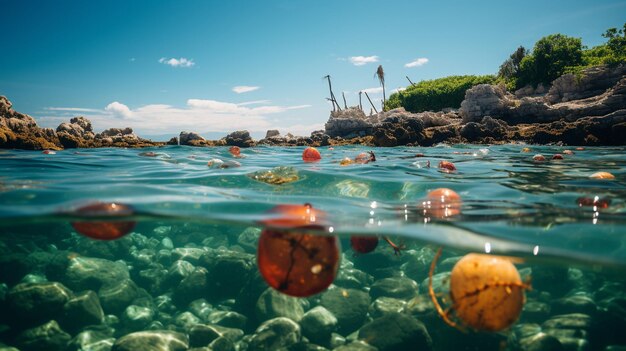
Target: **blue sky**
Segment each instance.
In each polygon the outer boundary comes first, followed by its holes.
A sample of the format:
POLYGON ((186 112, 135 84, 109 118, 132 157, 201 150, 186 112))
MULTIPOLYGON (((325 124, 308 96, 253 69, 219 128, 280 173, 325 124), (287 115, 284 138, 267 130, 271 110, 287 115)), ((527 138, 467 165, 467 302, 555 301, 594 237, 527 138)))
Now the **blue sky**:
POLYGON ((249 129, 257 138, 270 128, 302 135, 321 128, 329 116, 328 89, 323 77, 330 73, 337 98, 345 90, 349 106, 358 104, 358 91, 368 89, 375 100, 381 99, 374 73, 380 63, 385 68, 388 91, 408 85, 406 74, 414 81, 460 74, 491 74, 520 44, 530 49, 538 39, 548 34, 559 33, 581 38, 588 47, 605 42, 601 35, 608 27, 621 27, 626 20, 626 1, 502 1, 332 0, 300 1, 296 0, 160 1, 137 0, 71 1, 0 0, 3 16, 0 26, 3 48, 0 58, 0 93, 12 101, 16 110, 32 115, 41 126, 54 127, 74 116, 83 115, 91 119, 97 132, 110 127, 132 126, 140 136, 175 136, 182 130, 193 130, 208 136, 220 136, 237 129, 249 129))

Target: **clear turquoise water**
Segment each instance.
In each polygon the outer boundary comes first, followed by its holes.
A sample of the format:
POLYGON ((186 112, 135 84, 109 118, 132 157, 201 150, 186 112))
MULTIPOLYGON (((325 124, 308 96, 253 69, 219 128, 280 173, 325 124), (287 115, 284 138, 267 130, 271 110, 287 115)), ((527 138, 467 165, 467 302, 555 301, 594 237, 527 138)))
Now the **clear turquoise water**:
POLYGON ((136 219, 140 222, 158 221, 207 223, 212 225, 241 226, 253 225, 269 216, 266 211, 278 204, 307 202, 328 213, 335 234, 389 234, 467 251, 483 251, 490 248, 491 252, 524 257, 530 260, 543 260, 626 269, 626 156, 624 148, 590 147, 559 160, 549 160, 552 154, 560 153, 567 148, 554 146, 532 146, 531 153, 521 153, 523 145, 485 146, 456 145, 427 148, 373 148, 378 162, 363 165, 339 166, 340 160, 371 149, 358 146, 319 148, 324 159, 316 163, 305 163, 300 159, 303 148, 261 147, 242 150, 246 158, 234 159, 225 148, 168 147, 148 149, 84 149, 59 151, 53 156, 34 151, 0 150, 0 227, 71 221, 73 209, 93 201, 109 201, 133 205, 137 211, 136 219), (443 220, 433 219, 426 224, 417 207, 428 191, 440 187, 452 188, 463 198, 462 215, 443 220), (253 180, 250 174, 278 166, 294 167, 300 177, 298 181, 280 185, 272 185, 253 180), (595 211, 592 207, 579 207, 576 198, 596 196, 612 200, 609 208, 595 211), (214 158, 239 161, 242 167, 220 169, 207 167, 207 161, 214 158), (458 171, 450 174, 439 171, 436 166, 440 160, 454 161, 458 171), (615 175, 615 180, 593 180, 588 176, 597 171, 607 171, 615 175), (542 153, 549 161, 539 163, 532 160, 532 155, 542 153), (140 152, 157 152, 157 157, 140 156, 140 152), (425 160, 430 160, 433 168, 424 168, 425 160), (423 153, 425 157, 412 157, 417 153, 423 153))

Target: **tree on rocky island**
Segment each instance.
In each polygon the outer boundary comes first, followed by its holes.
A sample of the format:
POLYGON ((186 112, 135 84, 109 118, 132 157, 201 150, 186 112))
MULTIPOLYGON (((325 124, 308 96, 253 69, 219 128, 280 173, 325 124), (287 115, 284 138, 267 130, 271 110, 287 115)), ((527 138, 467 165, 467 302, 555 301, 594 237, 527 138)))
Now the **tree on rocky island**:
POLYGON ((517 76, 516 85, 519 88, 528 85, 549 84, 555 79, 566 73, 567 68, 583 65, 582 53, 583 49, 581 39, 567 36, 562 34, 553 34, 542 38, 535 44, 532 54, 526 56, 521 60, 517 76))
POLYGON ((514 79, 519 71, 520 64, 524 57, 528 56, 528 50, 522 46, 519 46, 510 56, 508 59, 503 62, 499 69, 498 76, 503 78, 506 80, 514 79))

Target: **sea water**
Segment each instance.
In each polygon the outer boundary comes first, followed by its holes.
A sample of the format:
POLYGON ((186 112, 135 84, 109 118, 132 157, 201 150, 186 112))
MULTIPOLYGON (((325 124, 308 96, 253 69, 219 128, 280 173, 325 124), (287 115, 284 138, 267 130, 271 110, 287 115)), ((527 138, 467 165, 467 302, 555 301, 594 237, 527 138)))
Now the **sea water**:
POLYGON ((559 146, 511 146, 442 145, 429 148, 369 148, 361 146, 321 147, 320 162, 306 163, 300 158, 304 147, 256 147, 242 150, 242 158, 234 158, 226 147, 200 148, 173 146, 145 149, 70 149, 47 155, 39 151, 0 150, 0 342, 24 350, 126 350, 122 338, 149 330, 161 346, 146 349, 165 350, 198 347, 239 350, 276 349, 373 349, 365 341, 381 350, 404 349, 425 340, 435 350, 455 349, 482 350, 521 349, 614 350, 626 348, 626 162, 625 148, 587 147, 554 161, 551 156, 568 148, 559 146), (328 224, 320 235, 338 235, 342 245, 341 265, 335 283, 326 292, 307 298, 288 298, 267 287, 256 268, 256 243, 263 221, 276 215, 268 211, 279 204, 307 204, 326 213, 328 224), (448 297, 449 272, 460 257, 471 252, 508 256, 515 262, 525 282, 530 284, 521 316, 511 328, 497 333, 471 330, 463 332, 443 323, 428 294, 428 274, 437 248, 444 250, 433 273, 437 297, 454 312, 448 297), (114 241, 97 241, 78 234, 71 225, 80 207, 97 201, 132 205, 137 224, 131 234, 114 241), (421 206, 429 190, 449 187, 461 196, 460 214, 443 218, 425 215, 421 206), (363 328, 381 318, 395 319, 399 313, 424 326, 418 336, 384 331, 384 335, 364 337, 363 328), (385 236, 404 248, 398 256, 382 239, 374 253, 361 254, 351 251, 349 237, 357 235, 385 236), (282 316, 296 321, 291 332, 275 332, 269 342, 262 324, 282 316), (340 166, 340 160, 368 151, 375 152, 376 162, 340 166), (283 184, 269 184, 254 176, 273 169, 290 177, 283 184), (332 315, 326 325, 309 324, 319 306, 332 315), (199 328, 220 327, 220 333, 206 339, 198 338, 199 328), (79 308, 75 319, 71 313, 80 301, 90 301, 93 316, 79 308), (607 200, 608 206, 582 206, 580 198, 607 200), (436 167, 441 160, 455 163, 457 171, 444 172, 436 167), (593 179, 589 176, 601 170, 614 174, 614 180, 593 179), (50 289, 62 290, 64 297, 52 300, 50 289), (533 161, 534 154, 545 154, 546 162, 533 161), (217 158, 230 167, 215 167, 217 158))

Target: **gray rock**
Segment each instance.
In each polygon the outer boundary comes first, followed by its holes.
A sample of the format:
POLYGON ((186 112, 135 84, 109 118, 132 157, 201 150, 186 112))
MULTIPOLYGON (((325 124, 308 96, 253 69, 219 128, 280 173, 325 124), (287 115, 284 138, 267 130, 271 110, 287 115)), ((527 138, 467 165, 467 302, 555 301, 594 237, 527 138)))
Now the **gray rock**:
POLYGON ((267 130, 265 138, 279 137, 280 136, 280 132, 279 131, 274 129, 275 130, 267 130))
POLYGON ((207 293, 209 288, 208 275, 208 271, 202 267, 196 267, 193 272, 180 282, 174 291, 173 300, 177 306, 187 306, 192 301, 204 297, 207 293))
POLYGON ((189 145, 189 142, 194 140, 198 140, 202 141, 205 140, 204 138, 197 133, 193 132, 190 132, 182 131, 179 136, 179 144, 182 145, 189 145))
POLYGON ((105 332, 94 330, 87 330, 78 334, 69 342, 67 351, 110 351, 116 339, 112 337, 112 333, 105 332))
POLYGON ((423 323, 405 314, 396 313, 386 315, 371 322, 363 326, 359 331, 358 338, 362 340, 382 351, 423 350, 432 350, 433 347, 431 338, 423 323))
POLYGON ((314 343, 321 345, 328 345, 330 340, 331 335, 337 328, 338 320, 332 313, 322 306, 318 306, 305 313, 300 322, 303 336, 304 336, 314 343))
POLYGON ((558 339, 550 335, 541 332, 539 333, 520 340, 520 345, 522 350, 529 351, 563 351, 565 350, 563 346, 558 339))
POLYGON ((71 338, 69 334, 62 330, 56 321, 53 320, 34 328, 25 330, 18 336, 17 341, 20 350, 27 351, 38 351, 43 350, 50 351, 65 350, 66 347, 71 338))
POLYGON ((297 322, 300 321, 304 314, 303 306, 300 303, 300 299, 283 294, 271 288, 267 288, 263 294, 259 298, 256 305, 256 316, 259 321, 264 321, 278 317, 285 317, 297 322))
POLYGON ((199 299, 192 301, 189 305, 189 311, 191 312, 203 321, 207 323, 209 316, 214 310, 213 306, 204 299, 199 299))
POLYGON ((237 239, 237 243, 242 247, 249 253, 255 254, 257 250, 258 242, 261 233, 261 229, 254 227, 247 227, 244 231, 240 233, 237 239))
POLYGON ((251 137, 248 131, 244 130, 240 131, 236 131, 229 134, 224 138, 226 145, 230 145, 244 147, 248 147, 253 146, 254 142, 251 137))
POLYGON ((134 305, 131 305, 126 308, 121 316, 121 321, 126 330, 131 331, 138 331, 144 328, 150 324, 154 320, 155 313, 151 308, 134 305))
POLYGON ((165 282, 166 286, 171 287, 178 285, 181 281, 192 273, 195 269, 194 265, 184 260, 175 260, 169 268, 165 278, 165 282))
POLYGON ((347 268, 341 267, 336 278, 333 282, 333 284, 339 287, 353 289, 362 289, 371 284, 374 280, 372 276, 360 270, 351 268, 347 268))
POLYGON ((418 286, 416 282, 409 278, 403 277, 393 277, 382 279, 377 281, 371 286, 370 295, 373 299, 380 297, 389 297, 406 300, 410 299, 416 296, 418 291, 418 286))
POLYGON ((333 351, 378 351, 377 347, 372 346, 365 342, 361 341, 354 341, 349 344, 340 346, 336 348, 333 349, 333 351))
POLYGON ((175 316, 173 323, 174 324, 179 327, 186 331, 188 331, 196 325, 202 324, 202 321, 191 312, 185 311, 175 316))
POLYGON ((523 308, 523 312, 521 316, 525 322, 539 323, 545 321, 550 314, 550 305, 546 303, 535 301, 528 301, 523 308))
POLYGON ((552 310, 553 314, 559 314, 580 313, 588 315, 594 315, 597 311, 597 305, 590 297, 582 295, 574 295, 558 299, 552 302, 552 310))
POLYGON ((137 287, 133 281, 129 279, 125 279, 114 285, 109 285, 99 290, 98 295, 103 308, 106 313, 115 313, 123 311, 128 306, 132 303, 134 299, 138 297, 139 292, 137 287))
POLYGON ((100 301, 96 293, 92 291, 87 291, 66 302, 64 309, 64 317, 62 323, 64 327, 71 331, 77 330, 89 325, 97 325, 102 323, 104 318, 104 313, 100 303, 100 301))
POLYGON ((146 351, 184 351, 188 349, 188 340, 186 335, 171 331, 161 330, 163 331, 142 331, 129 334, 117 339, 111 351, 135 351, 139 350, 146 351))
POLYGON ((62 284, 55 282, 47 283, 24 283, 14 286, 8 293, 6 298, 9 312, 13 317, 13 321, 21 326, 27 327, 36 325, 56 318, 61 317, 64 305, 73 297, 73 293, 62 284))
POLYGON ((251 276, 256 273, 256 259, 254 255, 230 250, 217 249, 209 252, 202 256, 200 260, 202 265, 209 271, 209 289, 213 298, 219 300, 238 297, 237 296, 251 276))
POLYGON ((79 256, 71 259, 67 268, 62 282, 74 291, 91 290, 97 291, 101 288, 106 288, 118 284, 122 281, 129 279, 128 267, 122 262, 114 262, 104 259, 85 257, 79 256))
POLYGON ((389 297, 378 297, 371 305, 369 311, 370 316, 373 318, 378 318, 388 314, 403 312, 406 302, 400 299, 393 298, 389 297))
POLYGON ((300 341, 301 337, 301 333, 299 325, 290 319, 282 317, 279 317, 262 323, 251 338, 249 344, 248 351, 264 351, 286 349, 300 341))
POLYGON ((244 329, 246 326, 248 319, 245 315, 232 311, 213 311, 208 317, 206 321, 211 324, 213 324, 229 328, 244 329))
POLYGON ((357 330, 363 323, 366 319, 371 300, 368 294, 358 290, 350 289, 332 288, 321 295, 321 305, 331 312, 337 318, 338 322, 339 332, 345 335, 357 330))
POLYGON ((233 342, 237 342, 243 337, 244 333, 242 330, 232 328, 228 328, 214 325, 209 325, 199 324, 193 326, 189 331, 190 347, 199 347, 208 345, 216 339, 223 337, 228 339, 233 342))
POLYGON ((183 248, 175 248, 172 252, 172 258, 175 260, 183 260, 188 262, 194 265, 198 265, 200 259, 207 251, 203 249, 197 248, 190 248, 187 247, 183 248))

